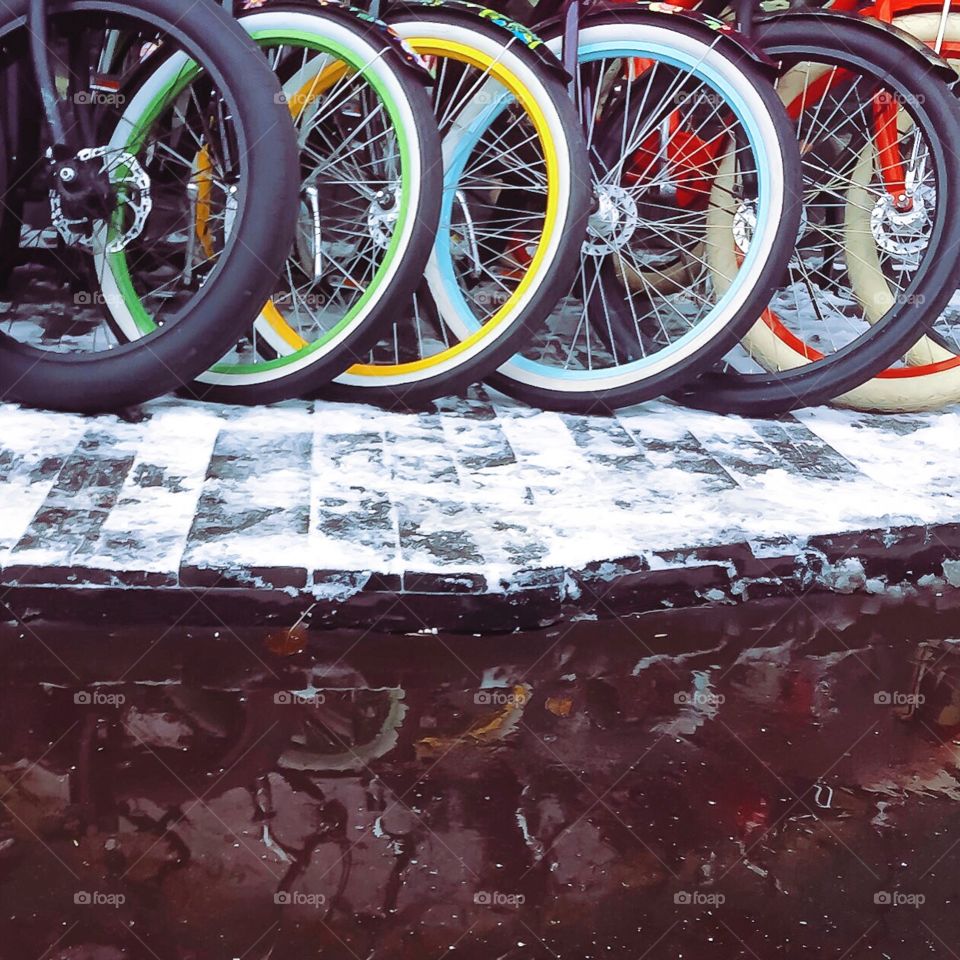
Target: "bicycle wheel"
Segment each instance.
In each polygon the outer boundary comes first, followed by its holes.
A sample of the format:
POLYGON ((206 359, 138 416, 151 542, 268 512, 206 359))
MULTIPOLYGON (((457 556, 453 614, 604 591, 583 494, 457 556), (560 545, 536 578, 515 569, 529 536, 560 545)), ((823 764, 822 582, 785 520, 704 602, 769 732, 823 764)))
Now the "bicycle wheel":
MULTIPOLYGON (((21 147, 31 159, 16 188, 4 193, 21 224, 21 265, 10 274, 4 299, 13 302, 0 326, 0 394, 4 399, 62 409, 94 412, 139 402, 189 382, 234 344, 270 291, 292 238, 296 209, 296 144, 287 111, 278 101, 280 87, 262 57, 237 24, 215 5, 175 0, 144 0, 135 7, 110 0, 65 0, 50 12, 48 45, 73 147, 52 165, 42 156, 46 146, 34 123, 24 122, 21 147), (125 316, 135 342, 120 343, 113 321, 118 312, 125 316), (192 213, 201 204, 206 213, 204 231, 198 233, 192 213), (53 174, 67 187, 54 188, 53 174)), ((0 27, 4 76, 16 72, 26 120, 42 115, 29 58, 25 0, 5 8, 0 27)))
POLYGON ((300 213, 296 235, 276 291, 242 341, 191 386, 191 395, 228 402, 269 402, 299 396, 316 389, 347 369, 377 338, 386 312, 411 297, 430 253, 439 215, 442 175, 439 139, 430 100, 419 76, 384 25, 333 6, 312 10, 273 7, 240 15, 240 23, 263 51, 282 84, 283 95, 297 130, 300 153, 300 213))
MULTIPOLYGON (((956 285, 955 249, 960 237, 960 226, 950 214, 960 171, 960 161, 949 147, 960 134, 960 107, 938 73, 919 53, 867 21, 835 15, 776 17, 757 25, 757 42, 781 64, 778 89, 797 125, 798 138, 804 145, 804 221, 787 277, 764 316, 726 360, 726 369, 707 375, 683 393, 682 401, 710 409, 762 416, 827 401, 856 387, 899 359, 916 340, 923 325, 942 311, 956 285), (829 29, 810 29, 818 21, 829 29)), ((715 250, 715 265, 736 254, 730 246, 715 250)))
MULTIPOLYGON (((883 412, 905 412, 935 409, 960 401, 960 339, 956 330, 958 309, 954 297, 937 319, 933 321, 928 334, 916 342, 904 356, 905 363, 894 365, 861 385, 833 400, 836 405, 883 412)), ((896 18, 893 24, 932 48, 940 33, 940 14, 918 13, 896 18)), ((960 15, 951 12, 947 17, 940 50, 942 55, 956 72, 960 72, 960 15)))
POLYGON ((589 147, 597 206, 592 215, 574 284, 526 349, 500 367, 491 384, 531 404, 559 410, 605 410, 649 399, 671 390, 720 358, 758 317, 786 265, 799 220, 799 160, 796 142, 781 103, 748 54, 707 26, 681 16, 626 11, 589 16, 582 24, 578 57, 580 114, 589 147), (755 231, 747 253, 725 278, 725 289, 717 288, 708 266, 707 248, 717 240, 710 234, 710 190, 727 160, 721 188, 735 198, 743 220, 755 231))
POLYGON ((498 16, 480 17, 466 5, 398 9, 388 16, 391 27, 425 59, 434 77, 433 105, 440 131, 444 163, 444 181, 439 229, 421 286, 368 357, 339 377, 323 395, 400 407, 417 406, 440 395, 460 393, 510 355, 553 306, 569 278, 584 231, 590 187, 580 176, 587 154, 556 62, 537 52, 538 39, 525 28, 498 16))

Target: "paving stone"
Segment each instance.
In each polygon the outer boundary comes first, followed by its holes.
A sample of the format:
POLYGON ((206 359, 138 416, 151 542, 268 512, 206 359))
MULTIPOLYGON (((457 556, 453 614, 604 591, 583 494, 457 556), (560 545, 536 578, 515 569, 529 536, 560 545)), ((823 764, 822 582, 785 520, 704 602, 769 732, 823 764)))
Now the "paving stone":
POLYGON ((84 566, 95 553, 101 530, 116 504, 142 438, 142 426, 118 422, 113 424, 101 423, 87 427, 70 454, 62 458, 54 455, 53 462, 60 461, 59 471, 41 469, 38 481, 46 491, 46 495, 14 547, 10 551, 5 568, 5 578, 16 580, 36 575, 40 567, 56 572, 56 582, 61 582, 66 570, 73 566, 84 566))
POLYGON ((336 577, 338 570, 355 573, 352 583, 372 589, 371 575, 381 576, 380 584, 389 583, 399 590, 402 581, 397 512, 390 495, 392 472, 387 460, 384 431, 377 414, 370 408, 344 404, 328 404, 313 416, 313 443, 309 556, 314 581, 325 593, 339 582, 336 577))
POLYGON ((235 584, 271 587, 305 588, 310 565, 309 546, 310 495, 312 434, 308 418, 298 409, 272 432, 255 422, 248 425, 236 421, 224 426, 216 438, 181 565, 181 581, 184 585, 207 587, 235 584))
POLYGON ((272 595, 285 603, 317 605, 313 622, 353 622, 384 615, 390 624, 443 622, 467 629, 486 601, 498 626, 543 622, 578 604, 620 609, 741 599, 831 580, 826 567, 859 558, 870 577, 891 579, 941 573, 943 562, 960 556, 960 464, 955 453, 960 420, 958 411, 881 418, 843 410, 816 409, 769 421, 724 417, 662 403, 644 404, 607 419, 532 410, 485 388, 472 388, 466 400, 442 400, 425 413, 403 414, 360 405, 291 403, 256 409, 197 404, 169 398, 146 406, 143 422, 67 416, 0 406, 0 585, 55 598, 57 588, 133 588, 152 611, 179 594, 177 610, 206 595, 229 610, 225 596, 242 593, 262 617, 272 595), (804 576, 812 557, 822 569, 813 580, 804 576))

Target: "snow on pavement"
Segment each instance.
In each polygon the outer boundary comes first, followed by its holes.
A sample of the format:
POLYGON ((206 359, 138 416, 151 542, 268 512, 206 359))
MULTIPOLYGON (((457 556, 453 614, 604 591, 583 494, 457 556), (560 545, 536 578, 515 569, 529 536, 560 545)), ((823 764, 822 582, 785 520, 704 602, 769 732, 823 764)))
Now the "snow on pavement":
POLYGON ((400 414, 358 405, 298 402, 251 410, 166 399, 147 405, 142 423, 128 423, 113 417, 89 418, 0 406, 0 566, 5 582, 44 582, 44 570, 98 571, 129 582, 194 583, 249 581, 302 589, 343 571, 399 584, 412 573, 472 578, 492 590, 508 589, 518 572, 557 567, 576 569, 607 560, 741 542, 802 545, 811 535, 960 521, 957 411, 885 417, 819 408, 770 422, 725 417, 657 402, 624 410, 615 418, 583 417, 533 410, 492 392, 479 391, 465 401, 444 401, 431 413, 400 414))

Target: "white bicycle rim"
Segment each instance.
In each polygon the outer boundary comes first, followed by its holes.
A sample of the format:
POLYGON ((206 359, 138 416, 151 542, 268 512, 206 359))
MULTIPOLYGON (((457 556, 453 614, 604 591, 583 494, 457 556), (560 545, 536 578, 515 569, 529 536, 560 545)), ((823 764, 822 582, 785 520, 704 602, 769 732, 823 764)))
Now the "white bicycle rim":
MULTIPOLYGON (((757 136, 754 146, 767 157, 767 212, 755 237, 757 255, 746 267, 734 269, 737 290, 681 344, 675 344, 646 360, 589 372, 590 376, 570 376, 570 372, 516 356, 499 368, 498 372, 519 383, 556 392, 577 393, 594 393, 640 383, 681 365, 702 350, 733 322, 758 281, 765 265, 764 252, 772 248, 785 203, 785 188, 782 149, 773 120, 749 79, 721 52, 699 40, 659 25, 622 23, 588 26, 581 31, 580 46, 588 50, 608 46, 612 49, 628 47, 635 49, 634 58, 649 57, 650 51, 668 49, 675 52, 679 61, 716 79, 717 88, 739 98, 744 107, 743 123, 752 122, 757 136)), ((550 43, 553 52, 560 52, 561 38, 550 43)))

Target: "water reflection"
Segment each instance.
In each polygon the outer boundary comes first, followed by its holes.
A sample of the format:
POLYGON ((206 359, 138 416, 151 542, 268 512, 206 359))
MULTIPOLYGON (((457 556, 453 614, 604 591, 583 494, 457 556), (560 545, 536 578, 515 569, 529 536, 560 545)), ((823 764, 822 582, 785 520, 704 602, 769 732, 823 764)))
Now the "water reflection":
POLYGON ((875 599, 807 600, 680 612, 499 637, 379 636, 342 632, 309 636, 302 630, 191 631, 156 627, 118 633, 37 623, 4 629, 0 746, 0 958, 69 960, 377 958, 664 957, 950 957, 960 939, 955 879, 959 874, 960 643, 951 636, 958 617, 939 599, 886 608, 875 599))

